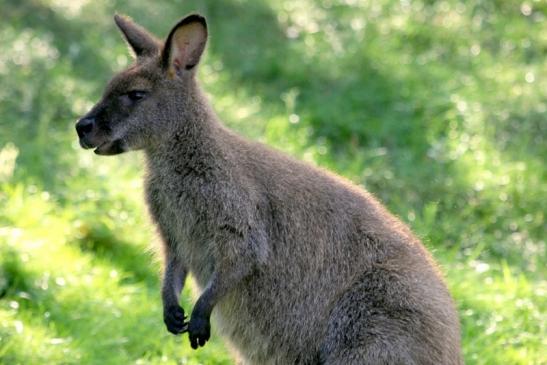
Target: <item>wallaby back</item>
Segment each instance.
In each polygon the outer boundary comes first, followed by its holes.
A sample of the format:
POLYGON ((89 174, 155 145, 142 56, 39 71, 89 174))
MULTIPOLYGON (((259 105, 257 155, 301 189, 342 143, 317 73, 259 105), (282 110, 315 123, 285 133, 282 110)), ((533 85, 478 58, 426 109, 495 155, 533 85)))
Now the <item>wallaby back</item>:
POLYGON ((221 125, 196 82, 195 71, 207 39, 207 27, 204 17, 193 14, 179 21, 163 44, 129 19, 116 15, 116 21, 137 57, 134 65, 114 77, 101 100, 77 125, 81 145, 100 154, 115 154, 134 149, 144 149, 147 165, 145 185, 147 203, 164 245, 165 268, 162 292, 165 322, 169 331, 177 334, 188 331, 192 348, 204 346, 210 335, 209 317, 213 314, 217 329, 229 342, 244 364, 461 364, 459 324, 452 300, 432 258, 406 226, 386 211, 373 196, 341 177, 299 161, 261 144, 243 139, 221 125), (187 324, 179 304, 179 295, 188 272, 192 273, 202 291, 187 324))

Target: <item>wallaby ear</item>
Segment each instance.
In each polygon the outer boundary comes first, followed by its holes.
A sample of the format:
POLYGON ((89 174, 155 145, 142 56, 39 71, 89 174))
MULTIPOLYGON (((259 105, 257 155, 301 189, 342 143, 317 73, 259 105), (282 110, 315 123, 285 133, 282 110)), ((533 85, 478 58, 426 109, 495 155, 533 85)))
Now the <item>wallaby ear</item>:
POLYGON ((115 22, 123 34, 127 42, 133 50, 137 57, 154 55, 159 52, 161 43, 150 33, 142 27, 137 24, 130 18, 126 16, 116 14, 114 17, 115 22))
POLYGON ((171 75, 179 74, 184 70, 191 70, 198 64, 205 47, 208 35, 206 21, 203 16, 196 14, 190 14, 178 22, 170 32, 165 43, 162 55, 162 67, 171 75))

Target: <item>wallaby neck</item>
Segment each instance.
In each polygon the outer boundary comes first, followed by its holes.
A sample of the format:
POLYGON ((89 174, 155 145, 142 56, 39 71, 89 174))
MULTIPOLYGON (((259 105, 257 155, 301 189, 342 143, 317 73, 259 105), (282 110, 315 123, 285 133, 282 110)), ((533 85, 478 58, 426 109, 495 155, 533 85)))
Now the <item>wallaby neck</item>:
POLYGON ((189 102, 185 105, 179 105, 170 117, 174 119, 168 121, 169 128, 161 142, 145 148, 145 154, 150 168, 154 169, 154 167, 196 170, 211 171, 219 167, 224 155, 222 145, 222 134, 227 132, 221 125, 216 115, 210 106, 207 99, 197 87, 190 97, 184 98, 189 102))

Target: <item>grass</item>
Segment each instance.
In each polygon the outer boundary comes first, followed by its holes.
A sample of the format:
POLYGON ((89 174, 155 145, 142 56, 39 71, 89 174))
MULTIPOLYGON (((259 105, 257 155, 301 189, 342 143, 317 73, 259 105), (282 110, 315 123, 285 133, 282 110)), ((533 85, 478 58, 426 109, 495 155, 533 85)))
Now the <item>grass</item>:
MULTIPOLYGON (((141 163, 138 153, 102 159, 78 148, 72 122, 97 101, 108 78, 131 61, 111 18, 115 11, 128 14, 159 35, 165 35, 180 16, 193 9, 208 16, 212 37, 199 75, 219 114, 228 125, 248 137, 264 141, 309 162, 331 169, 365 186, 414 229, 441 264, 461 315, 464 356, 467 364, 547 364, 545 219, 547 136, 547 40, 546 5, 540 1, 398 1, 330 0, 314 1, 232 0, 165 2, 126 1, 0 0, 4 22, 0 30, 0 239, 0 364, 231 364, 231 357, 217 335, 203 350, 191 351, 186 337, 171 337, 162 326, 158 282, 160 264, 151 250, 154 235, 142 202, 141 163)), ((186 288, 183 303, 187 312, 191 309, 190 290, 186 288)))

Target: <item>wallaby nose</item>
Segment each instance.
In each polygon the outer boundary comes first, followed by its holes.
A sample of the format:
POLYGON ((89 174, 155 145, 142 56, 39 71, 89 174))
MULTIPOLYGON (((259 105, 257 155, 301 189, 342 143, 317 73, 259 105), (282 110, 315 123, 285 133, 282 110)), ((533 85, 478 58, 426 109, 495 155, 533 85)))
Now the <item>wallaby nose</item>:
POLYGON ((95 123, 95 119, 93 118, 83 118, 76 123, 76 130, 79 137, 82 138, 87 134, 91 132, 95 123))

